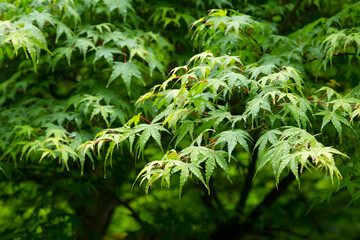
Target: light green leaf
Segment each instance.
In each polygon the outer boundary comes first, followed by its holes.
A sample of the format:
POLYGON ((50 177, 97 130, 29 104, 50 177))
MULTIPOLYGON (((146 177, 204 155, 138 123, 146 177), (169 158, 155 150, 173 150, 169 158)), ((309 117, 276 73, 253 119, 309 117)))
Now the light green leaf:
POLYGON ((250 134, 242 130, 238 129, 235 130, 225 131, 219 134, 218 138, 216 142, 216 145, 221 143, 226 142, 228 146, 228 156, 230 162, 231 154, 237 144, 239 144, 248 152, 250 152, 247 142, 251 140, 251 138, 250 134))

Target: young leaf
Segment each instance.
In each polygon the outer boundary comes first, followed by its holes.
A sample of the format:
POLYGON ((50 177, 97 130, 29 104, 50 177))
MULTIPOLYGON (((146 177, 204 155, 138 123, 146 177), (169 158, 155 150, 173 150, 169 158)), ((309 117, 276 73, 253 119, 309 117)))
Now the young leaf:
POLYGON ((225 131, 220 133, 217 140, 215 145, 225 142, 227 143, 228 147, 228 159, 230 162, 232 152, 237 144, 239 144, 248 152, 250 151, 247 142, 251 140, 251 138, 250 134, 242 130, 238 129, 235 130, 227 131, 225 131))

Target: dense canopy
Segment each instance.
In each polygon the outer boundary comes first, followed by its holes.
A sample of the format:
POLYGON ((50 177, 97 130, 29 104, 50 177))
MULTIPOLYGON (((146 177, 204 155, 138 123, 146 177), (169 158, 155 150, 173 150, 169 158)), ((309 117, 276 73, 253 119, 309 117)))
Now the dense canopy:
POLYGON ((323 0, 218 1, 214 0, 83 0, 6 0, 0 2, 0 183, 0 239, 304 239, 358 239, 360 235, 359 207, 360 183, 358 142, 360 108, 360 2, 323 0))

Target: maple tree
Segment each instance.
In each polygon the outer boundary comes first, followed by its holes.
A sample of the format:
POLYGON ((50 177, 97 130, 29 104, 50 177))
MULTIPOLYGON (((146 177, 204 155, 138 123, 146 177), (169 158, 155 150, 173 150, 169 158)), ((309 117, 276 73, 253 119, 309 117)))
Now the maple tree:
POLYGON ((12 222, 2 222, 4 239, 53 238, 101 239, 106 235, 115 237, 118 232, 130 238, 215 238, 226 235, 229 239, 260 237, 293 239, 332 236, 328 228, 335 227, 340 235, 355 239, 359 232, 346 231, 357 226, 346 225, 348 216, 356 218, 359 191, 358 154, 356 149, 360 100, 359 73, 359 22, 360 2, 310 1, 257 1, 234 4, 228 1, 129 1, 90 0, 79 2, 69 0, 51 1, 21 1, 0 2, 0 64, 4 74, 0 75, 1 103, 0 149, 3 192, 0 196, 0 206, 6 207, 2 219, 16 216, 12 222), (342 218, 335 223, 326 200, 333 201, 334 206, 350 206, 347 210, 337 207, 342 218), (327 220, 323 224, 316 221, 317 214, 327 220), (289 219, 295 219, 297 226, 288 226, 289 219), (312 223, 320 229, 313 233, 312 223), (146 196, 137 186, 145 187, 146 196), (302 201, 311 198, 309 205, 302 201))

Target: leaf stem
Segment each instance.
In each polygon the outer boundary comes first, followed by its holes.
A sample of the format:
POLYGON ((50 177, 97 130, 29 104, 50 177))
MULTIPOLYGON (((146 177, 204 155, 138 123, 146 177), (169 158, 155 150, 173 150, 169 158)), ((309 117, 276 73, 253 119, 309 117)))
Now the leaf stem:
POLYGON ((141 118, 150 124, 151 124, 151 122, 145 118, 140 115, 141 118))
POLYGON ((215 141, 210 138, 204 133, 202 134, 212 142, 215 143, 213 142, 215 141))
POLYGON ((319 100, 320 101, 324 98, 327 93, 327 90, 324 94, 319 100))

